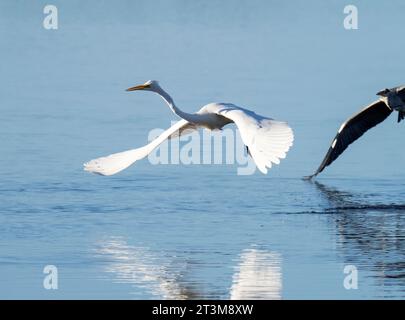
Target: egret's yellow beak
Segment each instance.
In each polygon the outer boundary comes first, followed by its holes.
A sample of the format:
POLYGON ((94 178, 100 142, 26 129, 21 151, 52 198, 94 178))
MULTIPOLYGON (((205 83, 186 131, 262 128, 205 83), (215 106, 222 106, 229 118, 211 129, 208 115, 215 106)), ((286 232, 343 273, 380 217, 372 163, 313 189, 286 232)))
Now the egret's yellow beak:
POLYGON ((130 91, 143 90, 151 86, 147 84, 142 84, 144 85, 140 85, 128 88, 127 90, 126 88, 126 91, 130 91))

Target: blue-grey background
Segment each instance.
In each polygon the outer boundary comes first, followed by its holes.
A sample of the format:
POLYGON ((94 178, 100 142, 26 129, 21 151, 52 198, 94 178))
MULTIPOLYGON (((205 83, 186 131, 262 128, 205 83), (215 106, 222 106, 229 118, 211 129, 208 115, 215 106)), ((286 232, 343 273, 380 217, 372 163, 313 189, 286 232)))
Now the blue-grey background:
POLYGON ((277 298, 324 298, 352 299, 405 297, 405 272, 404 213, 405 209, 404 124, 397 125, 394 115, 350 147, 314 184, 300 179, 317 168, 342 121, 375 99, 376 91, 405 83, 404 57, 405 5, 403 1, 180 1, 31 1, 1 0, 0 9, 0 298, 106 298, 141 299, 164 298, 231 298, 234 288, 243 288, 244 296, 262 298, 274 290, 277 298), (149 93, 127 93, 123 89, 156 78, 184 110, 191 112, 212 101, 227 101, 252 109, 261 114, 288 121, 295 131, 295 143, 287 158, 266 175, 236 176, 236 165, 150 165, 146 159, 114 177, 95 176, 82 171, 82 163, 95 157, 144 145, 150 129, 168 127, 175 118, 159 98, 149 93), (348 4, 357 5, 359 12, 359 30, 348 31, 343 28, 343 7, 348 4), (55 4, 59 11, 59 30, 45 30, 42 25, 44 5, 55 4), (59 274, 59 290, 45 290, 42 286, 44 265, 57 265, 59 274), (358 267, 359 285, 358 290, 346 290, 343 286, 345 264, 358 267))

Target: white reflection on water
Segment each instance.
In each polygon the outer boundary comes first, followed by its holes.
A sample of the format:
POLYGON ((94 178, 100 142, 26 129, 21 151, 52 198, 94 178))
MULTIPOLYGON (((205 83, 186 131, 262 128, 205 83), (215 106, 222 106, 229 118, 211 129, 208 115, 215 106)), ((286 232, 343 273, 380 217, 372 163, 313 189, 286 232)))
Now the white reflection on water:
MULTIPOLYGON (((156 298, 167 299, 196 299, 207 298, 207 294, 203 294, 202 282, 191 289, 189 284, 195 282, 191 279, 187 279, 187 262, 178 263, 179 257, 163 257, 147 248, 128 245, 125 240, 118 238, 113 238, 99 245, 96 252, 108 258, 110 262, 107 265, 105 271, 114 274, 118 283, 128 283, 145 289, 156 298)), ((242 250, 235 269, 229 294, 230 299, 281 299, 282 281, 281 258, 279 254, 265 250, 253 248, 242 250)))
POLYGON ((129 283, 144 287, 153 295, 165 299, 187 299, 187 294, 183 290, 176 278, 179 277, 172 270, 167 264, 162 264, 158 258, 146 248, 129 246, 124 240, 118 239, 114 239, 102 244, 96 252, 100 254, 109 256, 113 261, 107 266, 106 271, 111 272, 115 274, 119 282, 129 283))
POLYGON ((244 250, 240 256, 240 262, 233 277, 233 283, 230 294, 230 299, 281 299, 282 281, 281 256, 277 253, 253 248, 244 250))

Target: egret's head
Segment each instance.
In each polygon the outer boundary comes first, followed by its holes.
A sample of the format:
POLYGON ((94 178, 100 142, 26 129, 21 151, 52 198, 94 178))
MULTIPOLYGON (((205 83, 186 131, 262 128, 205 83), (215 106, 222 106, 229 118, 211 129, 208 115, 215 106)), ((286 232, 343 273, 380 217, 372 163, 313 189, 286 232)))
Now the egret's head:
POLYGON ((390 90, 386 88, 387 89, 382 90, 377 93, 377 95, 384 97, 388 96, 387 95, 390 91, 390 90))
POLYGON ((134 91, 139 90, 152 91, 157 92, 160 88, 159 84, 157 81, 153 80, 148 80, 148 81, 141 85, 139 85, 126 89, 126 91, 134 91))

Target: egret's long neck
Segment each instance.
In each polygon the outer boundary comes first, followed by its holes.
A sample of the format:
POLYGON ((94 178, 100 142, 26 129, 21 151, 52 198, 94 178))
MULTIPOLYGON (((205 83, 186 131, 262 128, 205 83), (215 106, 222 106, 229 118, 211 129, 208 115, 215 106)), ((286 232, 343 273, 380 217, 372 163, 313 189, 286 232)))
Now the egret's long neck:
POLYGON ((177 115, 182 118, 190 122, 194 122, 198 121, 198 115, 184 112, 177 107, 174 102, 170 95, 161 88, 159 88, 159 90, 155 92, 160 95, 168 105, 171 110, 177 115))

